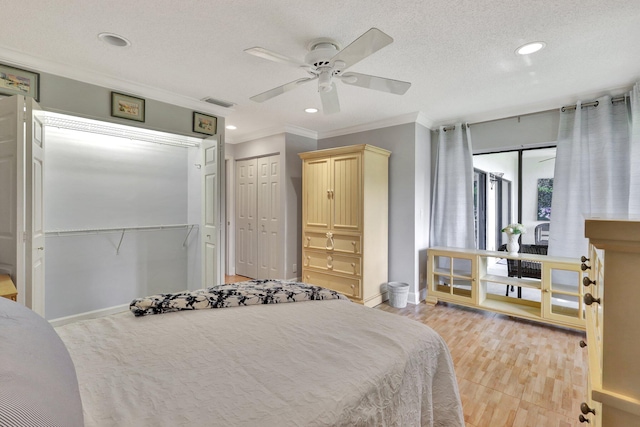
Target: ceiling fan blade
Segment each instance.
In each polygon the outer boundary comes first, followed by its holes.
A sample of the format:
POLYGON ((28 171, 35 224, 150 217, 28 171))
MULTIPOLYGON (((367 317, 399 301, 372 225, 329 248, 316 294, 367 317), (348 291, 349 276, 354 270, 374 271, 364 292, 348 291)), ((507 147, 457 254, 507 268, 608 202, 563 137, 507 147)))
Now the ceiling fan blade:
POLYGON ((317 77, 312 77, 308 78, 304 78, 293 81, 281 86, 277 87, 254 96, 250 98, 252 100, 256 102, 263 102, 277 96, 282 94, 299 86, 303 84, 317 79, 317 77))
POLYGON ((275 52, 269 50, 261 47, 253 47, 244 50, 244 52, 248 53, 255 56, 275 62, 282 63, 299 67, 303 67, 307 68, 311 67, 307 64, 282 54, 275 52))
POLYGON ((340 77, 343 83, 395 94, 402 95, 410 88, 411 83, 407 82, 358 73, 348 72, 340 77), (353 81, 352 77, 357 79, 353 81))
POLYGON ((332 89, 326 92, 320 91, 320 95, 323 107, 323 112, 325 115, 332 114, 339 112, 340 108, 337 90, 335 83, 332 83, 332 89))
POLYGON ((366 32, 331 58, 331 62, 342 61, 347 65, 343 69, 348 68, 384 47, 393 42, 393 38, 376 28, 372 28, 366 32))

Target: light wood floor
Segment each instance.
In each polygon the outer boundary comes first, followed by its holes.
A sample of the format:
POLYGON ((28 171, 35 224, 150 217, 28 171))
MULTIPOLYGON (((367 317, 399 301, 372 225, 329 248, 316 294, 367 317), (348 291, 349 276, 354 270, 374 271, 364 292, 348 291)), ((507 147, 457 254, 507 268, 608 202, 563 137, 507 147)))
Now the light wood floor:
MULTIPOLYGON (((579 347, 578 342, 586 337, 584 333, 509 317, 489 312, 443 303, 433 306, 423 304, 415 305, 409 304, 403 309, 394 308, 384 303, 375 308, 408 317, 428 325, 439 333, 448 344, 454 363, 467 427, 562 427, 579 426, 579 405, 586 398, 587 350, 579 347)), ((242 276, 226 276, 226 284, 250 279, 242 276)))
POLYGON ((378 309, 408 317, 426 324, 438 332, 448 344, 454 363, 467 427, 560 427, 579 426, 579 406, 587 394, 587 350, 579 347, 578 342, 585 337, 584 333, 567 329, 558 328, 487 312, 444 303, 434 306, 409 304, 403 309, 394 308, 383 302, 378 309))
POLYGON ((242 276, 237 275, 229 276, 225 275, 225 283, 227 284, 231 283, 235 283, 244 281, 251 280, 250 278, 242 276))

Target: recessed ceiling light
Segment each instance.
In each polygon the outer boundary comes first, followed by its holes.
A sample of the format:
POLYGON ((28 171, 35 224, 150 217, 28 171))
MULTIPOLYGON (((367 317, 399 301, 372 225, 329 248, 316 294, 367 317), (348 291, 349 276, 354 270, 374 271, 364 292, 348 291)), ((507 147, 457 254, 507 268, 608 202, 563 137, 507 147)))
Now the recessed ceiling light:
POLYGON ((538 42, 534 42, 528 43, 517 48, 515 52, 520 55, 526 55, 534 53, 542 49, 546 46, 546 43, 545 43, 541 41, 536 41, 538 42))
POLYGON ((108 33, 104 32, 99 34, 98 33, 98 38, 104 42, 110 45, 118 47, 126 47, 131 45, 131 42, 125 38, 119 35, 112 33, 108 33))
POLYGON ((236 126, 232 125, 228 125, 227 124, 226 129, 232 130, 236 130, 237 128, 236 126))
POLYGON ((304 111, 308 113, 317 113, 318 111, 318 109, 316 108, 306 108, 304 111))

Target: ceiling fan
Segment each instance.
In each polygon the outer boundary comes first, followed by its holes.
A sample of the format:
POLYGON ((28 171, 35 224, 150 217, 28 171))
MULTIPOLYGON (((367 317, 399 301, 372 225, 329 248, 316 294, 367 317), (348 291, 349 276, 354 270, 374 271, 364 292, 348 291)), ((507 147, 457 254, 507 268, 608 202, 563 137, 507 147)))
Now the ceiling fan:
POLYGON ((248 53, 271 61, 288 64, 305 69, 310 76, 296 80, 251 97, 250 99, 257 102, 263 102, 306 83, 317 80, 324 114, 338 113, 340 109, 335 80, 340 80, 346 84, 402 95, 409 89, 412 83, 353 72, 345 72, 348 68, 384 47, 393 42, 393 38, 376 28, 371 28, 342 50, 337 42, 328 38, 315 39, 307 44, 308 52, 303 62, 261 47, 254 47, 244 50, 248 53))

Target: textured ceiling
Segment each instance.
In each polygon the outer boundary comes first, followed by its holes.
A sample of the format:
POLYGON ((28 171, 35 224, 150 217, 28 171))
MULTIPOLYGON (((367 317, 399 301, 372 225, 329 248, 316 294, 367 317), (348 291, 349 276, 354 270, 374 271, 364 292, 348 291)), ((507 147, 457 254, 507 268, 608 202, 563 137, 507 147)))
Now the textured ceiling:
POLYGON ((238 104, 226 114, 227 122, 239 129, 227 132, 227 138, 236 142, 273 130, 296 127, 314 131, 321 137, 343 129, 420 113, 423 121, 435 125, 460 121, 476 122, 549 109, 606 93, 618 93, 640 78, 640 0, 481 0, 422 0, 348 1, 148 0, 144 1, 62 0, 51 1, 21 0, 18 4, 2 0, 2 11, 13 10, 13 17, 0 24, 0 60, 21 59, 22 65, 69 76, 92 75, 113 78, 196 101, 208 96, 238 104), (256 45, 302 60, 308 40, 329 36, 345 46, 373 26, 394 37, 394 42, 352 67, 353 71, 412 82, 407 94, 400 96, 337 83, 342 112, 332 115, 303 113, 304 107, 322 107, 313 82, 260 104, 249 100, 251 96, 307 75, 303 70, 248 55, 243 50, 256 45), (101 32, 117 33, 131 40, 132 46, 120 49, 102 43, 96 36, 101 32), (523 43, 540 40, 546 42, 547 48, 525 58, 513 53, 523 43))

